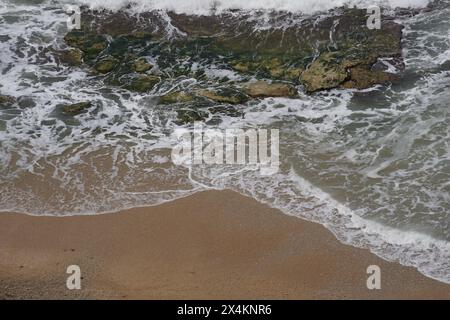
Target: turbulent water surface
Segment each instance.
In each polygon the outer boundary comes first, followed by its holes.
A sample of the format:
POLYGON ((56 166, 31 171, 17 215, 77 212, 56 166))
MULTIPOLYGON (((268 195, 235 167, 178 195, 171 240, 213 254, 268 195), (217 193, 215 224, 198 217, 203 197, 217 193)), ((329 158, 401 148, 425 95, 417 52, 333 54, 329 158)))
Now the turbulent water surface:
MULTIPOLYGON (((433 10, 397 19, 405 26, 403 43, 406 68, 399 83, 388 87, 380 86, 364 91, 338 90, 308 95, 299 87, 299 98, 271 98, 237 107, 243 116, 238 118, 222 115, 220 121, 211 121, 210 126, 221 128, 280 128, 281 170, 277 175, 264 177, 252 169, 217 166, 195 166, 188 168, 173 165, 170 158, 171 133, 177 127, 175 110, 154 104, 152 97, 178 87, 190 87, 195 79, 183 78, 159 87, 151 94, 138 94, 107 86, 83 68, 69 68, 55 62, 52 52, 65 47, 63 37, 68 32, 62 3, 82 3, 84 1, 0 0, 0 94, 18 97, 15 106, 0 108, 0 210, 53 215, 90 214, 113 211, 135 206, 154 205, 207 189, 232 189, 291 214, 325 224, 342 242, 370 249, 382 257, 414 266, 428 276, 450 283, 450 113, 450 1, 436 1, 433 10), (60 106, 80 101, 97 101, 97 109, 76 117, 68 117, 60 112, 60 106)), ((348 1, 280 1, 271 1, 214 1, 214 10, 241 9, 270 10, 275 8, 313 14, 317 10, 327 10, 348 1)), ((127 10, 173 10, 194 14, 210 14, 212 1, 141 1, 127 10)), ((213 65, 207 67, 209 77, 240 77, 232 71, 213 65)), ((383 1, 389 6, 425 6, 427 1, 413 0, 383 1)), ((129 1, 111 1, 111 9, 121 9, 129 1)), ((364 1, 353 1, 364 6, 364 1)))

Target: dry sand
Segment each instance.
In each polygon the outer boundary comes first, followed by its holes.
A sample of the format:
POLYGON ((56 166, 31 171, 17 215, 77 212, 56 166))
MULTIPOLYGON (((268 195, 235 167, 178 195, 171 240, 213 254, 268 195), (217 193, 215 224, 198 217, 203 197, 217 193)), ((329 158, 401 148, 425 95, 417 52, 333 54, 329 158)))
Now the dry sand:
POLYGON ((138 208, 114 214, 79 217, 35 217, 18 214, 0 213, 0 298, 12 299, 17 298, 182 299, 330 299, 338 298, 385 299, 399 298, 450 299, 450 286, 425 277, 414 269, 387 262, 364 250, 342 245, 322 226, 284 215, 253 200, 229 191, 217 192, 209 191, 156 207, 138 208), (80 265, 82 272, 82 291, 70 291, 66 289, 66 268, 70 265, 80 265), (368 290, 366 286, 366 268, 370 265, 380 265, 382 273, 382 290, 368 290))

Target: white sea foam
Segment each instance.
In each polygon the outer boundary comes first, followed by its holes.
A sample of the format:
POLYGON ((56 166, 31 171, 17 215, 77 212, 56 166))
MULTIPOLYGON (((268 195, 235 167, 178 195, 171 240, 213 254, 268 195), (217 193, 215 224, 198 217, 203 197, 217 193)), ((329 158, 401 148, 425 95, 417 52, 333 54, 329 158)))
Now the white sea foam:
MULTIPOLYGON (((294 12, 313 13, 319 11, 325 11, 336 7, 340 7, 346 5, 355 5, 359 7, 366 7, 378 4, 391 7, 423 7, 427 5, 430 0, 328 0, 250 0, 246 1, 238 0, 138 0, 112 0, 108 1, 100 0, 74 0, 79 4, 87 5, 92 8, 105 8, 113 10, 119 10, 132 3, 134 11, 165 10, 173 11, 180 13, 206 15, 212 12, 220 12, 231 9, 252 10, 277 10, 294 12)), ((68 2, 73 2, 73 0, 64 0, 68 2)))

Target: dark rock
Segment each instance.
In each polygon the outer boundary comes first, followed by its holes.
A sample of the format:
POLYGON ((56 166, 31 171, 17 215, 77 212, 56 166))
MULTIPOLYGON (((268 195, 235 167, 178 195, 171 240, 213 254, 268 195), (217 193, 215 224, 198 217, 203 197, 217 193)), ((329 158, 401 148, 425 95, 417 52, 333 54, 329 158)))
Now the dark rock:
POLYGON ((236 104, 241 104, 247 102, 249 99, 249 97, 240 91, 235 89, 229 88, 221 88, 214 90, 201 90, 197 91, 198 95, 214 101, 219 103, 236 104))
POLYGON ((141 58, 134 61, 133 65, 133 69, 134 71, 139 73, 143 73, 153 68, 153 65, 147 62, 148 61, 144 58, 141 58))
POLYGON ((95 64, 95 70, 100 73, 105 74, 110 72, 116 68, 118 66, 119 62, 118 60, 111 56, 107 56, 99 61, 95 64))
POLYGON ((370 70, 367 66, 358 66, 350 69, 350 80, 346 82, 341 85, 345 88, 352 88, 363 89, 371 87, 377 84, 386 84, 394 81, 397 79, 395 75, 382 71, 374 71, 370 70))
POLYGON ((445 61, 445 62, 441 64, 440 69, 443 71, 450 71, 450 60, 449 60, 445 61))
POLYGON ((10 40, 12 40, 10 39, 12 38, 7 35, 0 35, 0 42, 6 42, 10 40))
POLYGON ((46 120, 42 120, 41 122, 41 126, 55 126, 56 124, 56 120, 54 119, 50 119, 46 120))
POLYGON ((318 59, 314 61, 308 69, 302 73, 301 78, 301 82, 305 85, 307 92, 312 92, 320 90, 329 89, 335 88, 344 82, 348 77, 347 70, 344 65, 340 62, 338 62, 333 53, 326 53, 321 55, 318 59))
POLYGON ((232 117, 243 117, 244 115, 244 113, 240 110, 235 107, 231 106, 224 106, 219 105, 217 106, 216 106, 208 108, 208 110, 211 114, 215 115, 219 114, 226 115, 232 117))
POLYGON ((32 97, 28 96, 21 96, 23 97, 19 97, 17 100, 19 107, 24 109, 28 108, 32 108, 36 106, 36 102, 34 101, 32 97))
POLYGON ((197 121, 203 121, 208 117, 208 113, 204 111, 200 110, 181 109, 183 110, 177 110, 177 123, 180 124, 188 124, 193 123, 197 121))

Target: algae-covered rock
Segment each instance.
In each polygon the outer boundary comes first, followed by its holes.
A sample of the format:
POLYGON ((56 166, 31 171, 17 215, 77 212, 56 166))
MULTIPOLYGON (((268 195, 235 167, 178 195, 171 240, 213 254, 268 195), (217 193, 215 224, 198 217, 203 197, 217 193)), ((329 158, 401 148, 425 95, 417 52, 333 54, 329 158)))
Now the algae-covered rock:
POLYGON ((230 88, 221 88, 214 90, 199 90, 197 93, 198 95, 214 101, 219 103, 236 104, 241 104, 246 102, 249 100, 248 96, 241 92, 241 91, 230 88))
POLYGON ((63 51, 59 54, 59 57, 62 63, 74 66, 78 66, 82 65, 83 61, 82 56, 83 58, 83 54, 81 50, 77 49, 71 49, 63 51))
POLYGON ((70 46, 78 48, 82 48, 87 40, 86 39, 87 36, 86 33, 75 29, 66 34, 64 38, 64 39, 66 43, 70 46))
POLYGON ((342 87, 346 88, 350 88, 365 89, 373 86, 377 84, 386 84, 395 81, 397 77, 393 74, 378 70, 372 70, 367 66, 362 66, 353 67, 350 71, 350 80, 342 84, 342 87))
POLYGON ((96 63, 95 68, 96 71, 100 73, 105 74, 110 72, 116 68, 118 66, 119 62, 118 60, 111 56, 107 56, 96 63))
POLYGON ((162 104, 166 104, 185 103, 190 102, 194 100, 194 96, 193 95, 183 91, 174 91, 176 92, 172 92, 160 97, 159 99, 159 103, 162 104))
POLYGON ((100 42, 94 43, 93 44, 86 48, 85 49, 84 51, 86 55, 88 58, 92 58, 96 56, 100 53, 105 50, 107 46, 106 42, 102 42, 104 41, 100 42))
POLYGON ((208 118, 208 113, 204 111, 200 110, 183 109, 181 110, 177 110, 177 123, 180 124, 188 124, 193 123, 197 121, 203 121, 208 118))
POLYGON ((95 32, 86 32, 79 30, 74 29, 67 34, 64 39, 68 45, 77 48, 83 52, 83 57, 87 60, 94 59, 103 51, 107 48, 108 43, 104 35, 93 33, 95 32))
POLYGON ((153 65, 147 62, 148 61, 144 58, 140 58, 140 59, 135 60, 133 64, 133 69, 134 71, 139 73, 143 73, 153 68, 153 65))
POLYGON ((5 95, 1 95, 0 93, 0 106, 4 106, 8 107, 16 103, 16 98, 15 98, 11 96, 5 95))
POLYGON ((88 111, 88 109, 92 107, 92 103, 90 102, 81 102, 79 103, 73 104, 64 106, 62 109, 63 113, 67 115, 75 116, 86 112, 88 111))
POLYGON ((330 89, 335 88, 344 82, 348 77, 347 69, 344 66, 332 53, 325 53, 318 58, 307 70, 303 72, 300 78, 302 82, 305 86, 308 92, 314 92, 319 90, 330 89))
POLYGON ((258 65, 250 62, 244 61, 232 61, 230 64, 232 68, 236 71, 243 73, 249 73, 253 70, 257 68, 258 65))
POLYGON ((6 42, 12 39, 11 38, 11 37, 7 35, 0 35, 0 43, 2 42, 6 42))
POLYGON ((252 60, 235 60, 230 63, 231 67, 236 71, 242 73, 259 75, 266 78, 291 81, 295 83, 298 82, 300 76, 304 69, 304 68, 297 65, 290 65, 289 62, 284 63, 278 58, 273 58, 269 57, 263 57, 255 58, 252 60))
MULTIPOLYGON (((385 82, 392 77, 383 70, 376 70, 372 67, 381 58, 401 59, 402 52, 401 48, 402 26, 389 17, 383 17, 381 30, 368 30, 367 25, 367 10, 352 8, 341 8, 321 18, 300 16, 292 13, 275 12, 262 16, 275 28, 260 28, 261 19, 257 19, 258 12, 236 14, 231 12, 207 16, 195 16, 170 12, 163 17, 159 12, 144 12, 137 16, 122 12, 94 11, 85 10, 82 15, 83 30, 72 30, 65 38, 66 43, 82 52, 82 61, 91 68, 104 56, 117 58, 117 68, 110 65, 98 72, 106 73, 107 85, 121 85, 134 91, 145 92, 151 90, 161 78, 136 78, 136 73, 145 73, 154 67, 163 81, 184 77, 196 78, 203 88, 205 83, 215 88, 221 81, 210 72, 205 72, 208 66, 219 66, 223 70, 232 70, 244 77, 250 75, 258 79, 266 79, 268 84, 273 81, 289 82, 293 85, 303 84, 308 92, 344 87, 362 88, 385 82), (148 56, 156 63, 153 67, 148 61, 148 56), (125 83, 121 79, 133 79, 125 83)), ((282 96, 295 96, 295 90, 285 84, 266 87, 259 85, 250 86, 245 93, 253 97, 282 96)), ((236 104, 242 101, 213 89, 201 93, 205 98, 222 103, 236 104)))
POLYGON ((160 81, 160 78, 156 76, 145 76, 143 75, 139 77, 132 80, 131 81, 127 86, 126 84, 126 88, 131 91, 142 92, 147 92, 154 88, 160 81))
POLYGON ((289 84, 281 83, 271 83, 264 81, 256 81, 258 82, 247 83, 242 87, 245 93, 254 98, 279 97, 293 97, 297 95, 297 91, 295 87, 289 84))
POLYGON ((32 108, 36 106, 36 103, 32 96, 22 96, 17 99, 17 103, 20 108, 25 109, 32 108))

